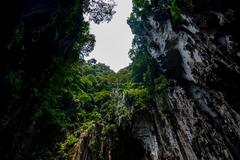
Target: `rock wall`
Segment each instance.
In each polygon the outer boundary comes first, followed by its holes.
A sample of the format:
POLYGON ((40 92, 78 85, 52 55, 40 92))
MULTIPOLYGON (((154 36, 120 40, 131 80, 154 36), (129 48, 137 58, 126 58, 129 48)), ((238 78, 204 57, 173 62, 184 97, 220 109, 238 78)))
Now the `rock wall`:
POLYGON ((106 159, 116 160, 121 159, 128 160, 147 160, 170 159, 188 160, 207 159, 223 159, 240 159, 240 112, 239 108, 240 102, 239 86, 240 78, 240 65, 239 30, 239 8, 234 1, 225 1, 221 0, 213 1, 206 0, 200 1, 195 0, 191 1, 179 0, 176 4, 181 12, 181 20, 174 20, 169 11, 169 5, 170 1, 164 0, 160 0, 151 8, 151 12, 145 17, 147 25, 151 27, 142 28, 147 44, 148 51, 151 55, 158 63, 163 75, 167 75, 168 81, 168 85, 164 104, 157 93, 152 106, 148 106, 146 110, 138 111, 131 110, 131 107, 125 106, 131 111, 133 115, 130 121, 118 126, 111 138, 112 144, 109 155, 106 159))

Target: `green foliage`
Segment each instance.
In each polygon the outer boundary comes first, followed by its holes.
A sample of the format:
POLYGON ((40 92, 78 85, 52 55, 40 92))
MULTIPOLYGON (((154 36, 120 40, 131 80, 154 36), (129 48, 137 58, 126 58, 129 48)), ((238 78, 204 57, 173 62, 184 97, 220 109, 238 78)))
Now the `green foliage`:
POLYGON ((172 18, 174 22, 181 21, 183 19, 181 13, 180 9, 179 8, 176 3, 176 0, 170 0, 170 4, 169 7, 172 18))
POLYGON ((88 76, 82 76, 80 79, 80 83, 81 83, 83 88, 86 90, 90 90, 90 89, 93 85, 93 83, 89 78, 88 76))
POLYGON ((123 121, 127 121, 131 120, 131 115, 130 111, 125 107, 127 106, 121 105, 119 106, 117 106, 115 113, 115 120, 114 120, 116 124, 121 125, 121 124, 123 121))
MULTIPOLYGON (((130 15, 130 16, 127 21, 128 25, 131 27, 132 33, 138 35, 136 34, 141 35, 144 33, 144 23, 138 14, 134 12, 133 11, 130 15)), ((135 36, 134 38, 136 38, 135 36)))
POLYGON ((132 60, 132 64, 116 73, 111 70, 109 66, 92 60, 87 62, 82 58, 87 55, 92 51, 95 44, 95 37, 89 32, 89 23, 83 21, 83 12, 90 15, 90 19, 96 23, 103 21, 109 21, 114 13, 113 8, 115 4, 104 0, 94 1, 96 0, 85 1, 75 0, 70 2, 65 6, 61 4, 55 7, 50 8, 40 8, 49 5, 40 3, 37 12, 38 16, 43 16, 41 20, 35 27, 31 28, 35 24, 25 23, 34 19, 35 11, 24 18, 26 22, 18 24, 14 27, 13 34, 6 47, 9 51, 10 59, 14 63, 6 64, 5 68, 0 71, 5 71, 10 66, 17 67, 7 71, 3 77, 7 84, 6 89, 9 93, 9 99, 14 97, 5 109, 7 114, 1 113, 1 117, 0 122, 6 127, 14 129, 13 149, 16 150, 18 159, 23 159, 23 155, 30 150, 27 146, 34 146, 35 140, 39 140, 39 145, 32 149, 38 154, 31 153, 33 156, 38 155, 37 159, 52 159, 56 158, 70 159, 68 152, 78 140, 78 134, 85 131, 98 123, 104 125, 100 133, 103 137, 115 130, 116 126, 131 119, 134 109, 138 110, 144 108, 148 108, 152 100, 153 90, 159 95, 163 95, 166 87, 166 81, 164 77, 160 77, 153 60, 147 51, 147 44, 144 38, 146 28, 150 29, 146 19, 147 12, 152 6, 153 1, 147 0, 134 0, 134 11, 128 21, 135 36, 132 49, 129 54, 132 60), (21 70, 33 66, 33 72, 28 69, 21 70), (53 144, 60 144, 56 146, 52 149, 53 144), (15 127, 15 124, 20 124, 20 127, 15 127), (45 18, 45 13, 50 15, 45 18), (44 11, 44 15, 42 15, 40 11, 44 11), (16 95, 17 90, 20 94, 16 95))
POLYGON ((159 76, 159 77, 155 79, 155 91, 161 95, 164 96, 167 86, 167 81, 166 77, 165 77, 162 75, 159 76))
MULTIPOLYGON (((156 105, 164 106, 165 101, 165 97, 167 82, 166 78, 162 75, 159 69, 159 66, 155 59, 148 53, 149 49, 149 42, 146 38, 146 34, 148 34, 148 31, 152 29, 152 27, 149 23, 148 17, 154 15, 150 15, 152 11, 148 10, 154 8, 159 1, 151 0, 153 1, 137 0, 133 0, 134 5, 133 10, 127 22, 131 28, 134 38, 132 44, 132 48, 129 52, 129 55, 133 63, 128 67, 127 73, 130 73, 130 81, 125 82, 123 86, 123 91, 125 94, 126 106, 131 106, 136 110, 147 109, 152 105, 156 105)), ((170 0, 169 10, 170 10, 173 20, 174 21, 178 21, 182 19, 181 15, 180 10, 177 6, 176 0, 170 0)), ((120 113, 119 117, 125 113, 127 113, 131 114, 127 108, 124 108, 124 113, 120 113)), ((150 47, 159 47, 154 44, 150 44, 150 47)))
POLYGON ((102 135, 106 135, 113 131, 116 127, 116 125, 114 124, 108 124, 104 126, 101 132, 102 135))
POLYGON ((73 51, 74 53, 78 53, 80 52, 82 56, 86 56, 94 49, 95 43, 95 36, 92 34, 90 34, 89 27, 89 23, 87 22, 83 22, 83 23, 80 29, 81 29, 81 34, 79 34, 78 38, 75 42, 73 47, 73 51))
MULTIPOLYGON (((61 66, 61 71, 53 77, 52 82, 53 82, 48 91, 46 95, 50 98, 55 98, 48 94, 59 95, 55 103, 52 104, 46 103, 47 108, 52 108, 47 110, 49 117, 52 117, 49 122, 53 123, 63 129, 72 132, 70 133, 83 132, 91 127, 95 124, 101 121, 107 121, 112 119, 112 111, 114 104, 114 100, 111 96, 114 83, 114 79, 115 73, 111 71, 109 67, 103 64, 99 63, 94 63, 94 64, 85 62, 81 63, 77 62, 75 63, 71 63, 61 66)), ((61 144, 57 150, 64 157, 67 153, 72 143, 71 139, 66 137, 61 143, 61 144)), ((104 133, 111 130, 111 126, 110 128, 105 128, 104 133)))
POLYGON ((167 86, 167 81, 166 77, 165 77, 162 75, 158 76, 160 77, 155 78, 155 83, 153 91, 154 95, 157 97, 156 101, 157 101, 156 103, 160 106, 160 110, 159 111, 161 112, 161 116, 164 116, 163 111, 164 113, 165 108, 164 110, 165 103, 166 105, 165 98, 167 86))
POLYGON ((65 141, 64 141, 60 143, 59 144, 60 148, 59 153, 61 156, 66 158, 69 157, 68 154, 68 149, 74 145, 75 143, 79 141, 79 140, 76 136, 72 134, 68 134, 66 137, 65 141))
POLYGON ((81 132, 85 131, 91 127, 92 127, 93 124, 97 122, 94 121, 87 121, 83 123, 82 122, 80 129, 81 132))
POLYGON ((149 56, 148 54, 143 52, 138 52, 140 53, 133 53, 135 54, 133 58, 132 59, 134 63, 132 63, 131 67, 132 71, 132 75, 135 77, 133 77, 135 82, 144 82, 144 76, 145 72, 149 69, 148 68, 149 63, 148 63, 150 59, 149 60, 149 56))
POLYGON ((66 120, 66 116, 64 112, 63 112, 59 109, 55 109, 50 106, 45 106, 44 108, 46 109, 46 113, 49 117, 50 119, 51 120, 47 122, 51 125, 55 125, 63 127, 61 128, 66 128, 67 123, 66 120))
POLYGON ((66 145, 72 145, 76 143, 79 139, 73 135, 68 135, 67 138, 66 145))
POLYGON ((133 4, 137 6, 138 8, 143 9, 149 8, 151 4, 151 0, 133 0, 133 4))
POLYGON ((94 99, 97 104, 103 104, 101 103, 108 101, 106 100, 111 99, 111 96, 112 92, 110 91, 102 90, 104 91, 96 92, 94 99))
POLYGON ((126 99, 127 103, 131 106, 133 106, 137 108, 142 108, 147 107, 150 99, 150 97, 148 89, 144 88, 137 88, 133 89, 130 89, 126 91, 126 99))
POLYGON ((108 94, 99 94, 95 100, 94 94, 102 91, 111 92, 111 89, 114 85, 114 72, 109 69, 109 67, 103 64, 89 64, 84 62, 83 57, 93 50, 95 42, 95 37, 89 31, 89 23, 84 21, 83 14, 89 14, 91 20, 97 23, 104 21, 110 21, 114 13, 113 8, 116 5, 111 1, 102 0, 98 1, 93 0, 87 1, 76 0, 70 1, 65 0, 58 3, 42 1, 32 3, 15 1, 5 5, 7 18, 4 24, 1 52, 2 53, 0 70, 1 74, 1 104, 0 120, 1 126, 1 135, 12 137, 10 141, 0 146, 1 159, 53 159, 47 156, 46 150, 52 153, 53 157, 58 157, 53 153, 58 149, 51 147, 57 142, 66 140, 64 149, 76 142, 73 137, 68 137, 64 140, 62 133, 73 133, 80 128, 90 123, 95 123, 100 120, 112 106, 112 100, 107 99, 108 94), (101 101, 102 105, 96 103, 101 101))
POLYGON ((90 112, 83 109, 80 109, 80 111, 78 111, 77 115, 79 120, 80 118, 80 122, 84 123, 86 122, 95 121, 99 121, 97 120, 101 119, 101 114, 99 112, 95 111, 90 112))

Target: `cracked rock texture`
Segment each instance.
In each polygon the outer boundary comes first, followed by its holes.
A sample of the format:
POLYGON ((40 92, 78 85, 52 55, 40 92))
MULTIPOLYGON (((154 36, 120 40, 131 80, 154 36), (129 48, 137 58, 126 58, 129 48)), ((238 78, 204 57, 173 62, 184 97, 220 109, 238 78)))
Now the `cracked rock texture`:
MULTIPOLYGON (((107 142, 99 137, 98 142, 103 144, 101 152, 105 152, 107 159, 116 160, 156 160, 161 159, 176 160, 223 160, 240 159, 240 96, 239 92, 240 88, 240 50, 239 45, 240 31, 239 33, 240 8, 236 1, 212 0, 193 0, 189 5, 190 1, 180 0, 177 4, 181 11, 182 20, 178 22, 174 22, 168 12, 168 0, 158 0, 157 5, 152 8, 151 13, 147 15, 146 22, 152 29, 142 28, 147 42, 149 54, 158 62, 159 67, 164 75, 168 78, 168 85, 165 97, 165 104, 161 103, 161 98, 156 94, 154 106, 147 106, 147 109, 140 111, 132 111, 133 115, 130 121, 119 125, 115 131, 107 137, 107 142)), ((93 160, 92 156, 85 156, 94 150, 88 145, 80 145, 81 156, 75 159, 88 160, 93 160)), ((97 133, 89 138, 89 135, 82 138, 88 140, 89 145, 97 137, 97 133)))

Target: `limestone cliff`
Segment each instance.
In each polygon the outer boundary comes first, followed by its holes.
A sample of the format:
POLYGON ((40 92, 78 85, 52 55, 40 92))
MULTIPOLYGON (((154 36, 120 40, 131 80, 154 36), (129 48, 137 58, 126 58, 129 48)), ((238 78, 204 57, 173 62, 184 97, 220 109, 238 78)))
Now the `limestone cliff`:
POLYGON ((88 21, 84 20, 84 13, 91 20, 98 24, 103 21, 110 21, 114 13, 115 3, 110 0, 43 0, 37 1, 25 0, 21 1, 10 0, 1 6, 3 21, 1 32, 0 59, 0 159, 7 160, 37 159, 110 160, 226 160, 240 159, 240 83, 240 23, 240 8, 236 0, 133 0, 133 9, 128 21, 134 35, 132 46, 129 55, 133 62, 127 67, 115 74, 108 66, 97 62, 93 59, 85 61, 83 57, 93 50, 95 41, 94 35, 90 34, 88 21))
POLYGON ((148 1, 145 6, 135 4, 132 15, 135 19, 134 23, 130 23, 134 33, 139 25, 141 30, 134 35, 146 43, 143 44, 147 49, 148 53, 157 61, 158 67, 168 80, 165 97, 162 99, 157 92, 154 95, 154 101, 144 109, 140 110, 134 109, 125 102, 123 102, 124 106, 131 114, 131 118, 118 124, 114 131, 102 140, 99 136, 96 142, 97 134, 93 129, 86 135, 81 138, 81 143, 78 147, 79 154, 74 158, 79 160, 94 159, 91 153, 96 151, 90 144, 97 142, 101 144, 97 149, 97 153, 104 155, 104 159, 119 160, 147 160, 170 159, 188 160, 207 159, 240 159, 240 112, 239 107, 240 103, 239 98, 240 67, 239 32, 239 8, 237 2, 220 0, 214 1, 204 0, 200 1, 192 0, 194 1, 181 0, 177 1, 160 0, 156 1, 148 1), (144 11, 147 5, 147 12, 144 11))

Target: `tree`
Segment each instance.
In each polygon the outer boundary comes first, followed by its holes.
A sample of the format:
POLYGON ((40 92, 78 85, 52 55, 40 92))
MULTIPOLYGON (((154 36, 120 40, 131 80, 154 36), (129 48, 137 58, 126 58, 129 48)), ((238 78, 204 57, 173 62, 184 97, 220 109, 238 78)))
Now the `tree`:
POLYGON ((87 61, 90 65, 91 64, 95 65, 97 62, 97 60, 93 58, 87 61))
POLYGON ((111 0, 88 0, 90 1, 85 1, 85 5, 84 10, 85 14, 87 14, 89 18, 89 20, 95 22, 93 23, 99 24, 101 22, 105 21, 109 22, 112 18, 112 16, 116 13, 113 9, 116 5, 117 4, 113 1, 111 0))

